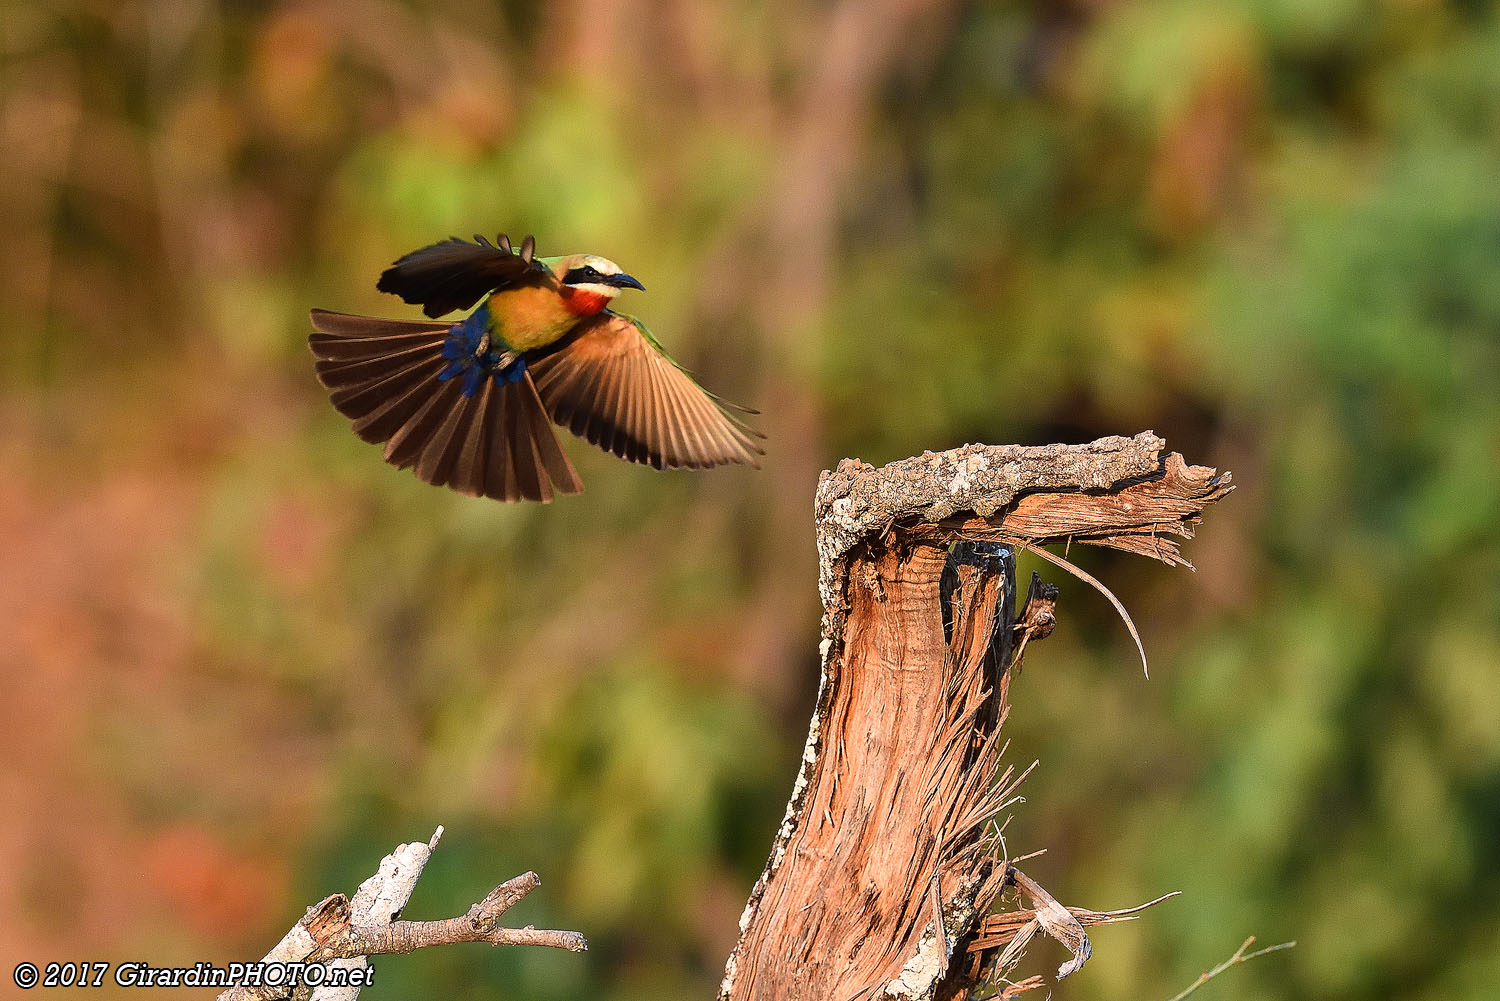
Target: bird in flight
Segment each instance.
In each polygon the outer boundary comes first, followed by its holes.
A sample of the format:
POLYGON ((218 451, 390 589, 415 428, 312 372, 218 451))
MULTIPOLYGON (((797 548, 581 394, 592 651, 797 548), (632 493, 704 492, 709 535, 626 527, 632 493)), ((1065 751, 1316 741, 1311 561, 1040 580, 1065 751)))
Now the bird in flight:
POLYGON ((516 249, 502 233, 494 244, 477 234, 473 243, 454 237, 403 256, 381 275, 376 287, 419 306, 433 322, 389 320, 313 309, 310 341, 319 380, 362 440, 384 444, 384 459, 401 469, 409 467, 425 482, 504 501, 550 501, 554 495, 578 493, 583 486, 552 431, 553 422, 620 458, 658 468, 706 468, 735 462, 758 468, 761 436, 732 412, 755 413, 718 400, 669 358, 641 321, 607 307, 622 290, 644 287, 612 261, 588 253, 539 259, 531 235, 516 249), (456 322, 437 319, 482 302, 478 309, 456 322))

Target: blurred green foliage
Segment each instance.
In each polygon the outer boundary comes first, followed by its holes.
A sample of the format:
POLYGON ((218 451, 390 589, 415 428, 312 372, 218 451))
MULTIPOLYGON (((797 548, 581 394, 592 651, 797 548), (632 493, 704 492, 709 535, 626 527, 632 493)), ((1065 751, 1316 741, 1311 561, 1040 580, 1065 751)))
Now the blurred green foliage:
POLYGON ((1094 961, 1056 996, 1166 998, 1251 935, 1300 943, 1205 987, 1220 997, 1488 999, 1500 975, 1500 20, 1487 3, 1429 0, 876 4, 876 9, 774 0, 229 4, 47 0, 8 7, 0 23, 1 413, 7 481, 0 489, 5 758, 16 803, 0 829, 14 879, 0 882, 5 956, 230 960, 267 947, 307 902, 356 885, 394 844, 448 829, 408 916, 457 914, 498 880, 534 867, 545 883, 517 918, 587 932, 588 956, 452 948, 379 963, 372 997, 709 997, 782 810, 813 693, 817 612, 810 512, 815 471, 851 454, 877 463, 970 440, 1041 442, 1156 429, 1192 461, 1233 469, 1240 487, 1188 547, 1197 575, 1075 550, 1134 610, 1156 668, 1148 685, 1107 605, 1063 580, 1062 628, 1032 655, 1015 692, 1012 756, 1042 760, 1008 834, 1013 849, 1049 848, 1032 873, 1067 902, 1103 908, 1186 890, 1133 925, 1098 930, 1094 961), (544 509, 475 502, 423 486, 354 439, 317 389, 302 341, 309 306, 408 316, 372 284, 390 259, 437 236, 536 232, 542 254, 588 249, 619 260, 652 290, 629 304, 709 386, 766 410, 767 469, 660 475, 570 447, 589 490, 544 509))

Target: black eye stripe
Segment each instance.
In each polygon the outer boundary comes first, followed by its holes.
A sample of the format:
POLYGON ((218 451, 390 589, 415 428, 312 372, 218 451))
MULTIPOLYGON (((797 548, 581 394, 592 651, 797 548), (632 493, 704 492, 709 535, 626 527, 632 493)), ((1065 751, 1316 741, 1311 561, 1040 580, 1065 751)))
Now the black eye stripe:
POLYGON ((564 276, 564 284, 576 284, 594 282, 599 280, 603 277, 593 266, 583 266, 570 269, 564 276))

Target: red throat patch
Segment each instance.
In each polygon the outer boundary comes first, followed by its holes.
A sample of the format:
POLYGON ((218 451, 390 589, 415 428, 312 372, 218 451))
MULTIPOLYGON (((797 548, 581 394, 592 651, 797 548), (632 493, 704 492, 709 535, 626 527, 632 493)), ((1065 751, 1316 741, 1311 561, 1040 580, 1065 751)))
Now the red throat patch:
POLYGON ((594 316, 603 310, 609 302, 611 297, 590 291, 567 286, 563 286, 560 290, 566 308, 575 315, 582 317, 594 316))

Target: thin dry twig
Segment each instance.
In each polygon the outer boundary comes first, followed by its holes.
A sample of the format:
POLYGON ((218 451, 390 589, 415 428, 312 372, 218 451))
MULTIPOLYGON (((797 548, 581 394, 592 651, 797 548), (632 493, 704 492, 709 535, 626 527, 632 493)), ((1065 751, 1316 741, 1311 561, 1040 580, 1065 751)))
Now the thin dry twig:
POLYGON ((527 872, 498 886, 464 915, 441 920, 421 921, 395 921, 383 926, 347 926, 341 938, 325 943, 312 959, 399 954, 406 954, 426 947, 473 942, 493 945, 531 945, 558 948, 574 952, 587 951, 586 939, 578 932, 540 929, 529 926, 518 928, 498 927, 499 918, 512 906, 541 884, 536 872, 527 872))
POLYGON ((1285 950, 1295 947, 1296 941, 1290 941, 1263 948, 1252 953, 1245 952, 1256 940, 1254 936, 1249 936, 1230 957, 1210 970, 1205 972, 1192 984, 1169 1001, 1183 1001, 1215 977, 1232 967, 1271 953, 1285 950))
POLYGON ((1022 543, 1020 547, 1063 569, 1080 580, 1092 586, 1104 596, 1114 607, 1122 619, 1136 645, 1142 663, 1145 676, 1149 679, 1149 666, 1141 637, 1131 617, 1122 602, 1101 582, 1064 558, 1038 547, 1022 543))
MULTIPOLYGON (((989 915, 977 926, 974 939, 966 946, 970 952, 979 952, 1005 947, 1021 929, 1036 917, 1036 912, 1029 909, 998 912, 989 915)), ((1145 910, 1179 895, 1182 891, 1174 891, 1133 907, 1101 912, 1079 907, 1066 908, 1083 927, 1134 920, 1145 910)))
POLYGON ((1003 1001, 1007 1001, 1024 993, 1044 987, 1046 983, 1041 976, 1036 975, 1006 985, 998 995, 1003 1001))

